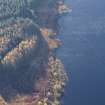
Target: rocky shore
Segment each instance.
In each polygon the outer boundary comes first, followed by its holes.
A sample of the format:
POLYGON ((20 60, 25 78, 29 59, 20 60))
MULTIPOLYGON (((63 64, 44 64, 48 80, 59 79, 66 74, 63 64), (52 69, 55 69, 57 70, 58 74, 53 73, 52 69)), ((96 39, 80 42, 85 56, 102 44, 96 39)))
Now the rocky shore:
POLYGON ((61 46, 61 41, 55 37, 59 33, 58 28, 58 19, 59 15, 69 12, 69 8, 65 5, 63 0, 46 0, 42 1, 38 0, 13 0, 15 1, 10 0, 6 1, 7 0, 1 0, 0 3, 1 6, 0 11, 1 11, 0 16, 1 21, 0 22, 0 96, 1 94, 0 101, 0 105, 61 105, 60 101, 60 97, 61 97, 64 90, 65 84, 66 86, 67 76, 66 72, 64 69, 63 65, 60 60, 56 58, 55 54, 53 54, 53 50, 57 48, 60 44, 61 46), (12 10, 10 12, 10 10, 12 6, 12 10), (3 8, 5 7, 6 9, 3 8))

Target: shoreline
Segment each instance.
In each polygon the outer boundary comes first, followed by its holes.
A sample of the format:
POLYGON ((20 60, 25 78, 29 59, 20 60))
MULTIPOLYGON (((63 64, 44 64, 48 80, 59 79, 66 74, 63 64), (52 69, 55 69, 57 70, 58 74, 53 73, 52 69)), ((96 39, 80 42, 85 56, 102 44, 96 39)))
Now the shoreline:
MULTIPOLYGON (((57 1, 59 2, 54 1, 55 3, 53 8, 55 12, 54 14, 50 13, 52 11, 47 11, 47 16, 46 14, 46 10, 43 14, 42 11, 39 11, 39 15, 37 12, 37 14, 40 18, 42 23, 38 24, 39 26, 39 30, 41 33, 46 44, 44 46, 48 45, 48 64, 46 65, 45 61, 42 68, 41 66, 41 69, 45 69, 44 71, 40 71, 38 79, 35 83, 35 88, 34 92, 30 95, 16 95, 14 99, 9 102, 5 102, 3 98, 1 96, 0 99, 0 105, 54 105, 59 105, 61 104, 59 98, 60 100, 60 98, 64 92, 64 88, 68 79, 67 74, 62 63, 55 55, 54 57, 53 50, 58 48, 61 43, 62 42, 58 39, 57 38, 57 34, 59 34, 59 30, 54 26, 58 27, 57 24, 57 20, 56 19, 63 14, 67 13, 69 10, 69 8, 65 5, 63 0, 57 1), (45 72, 44 76, 40 77, 41 76, 43 72, 45 72), (42 17, 42 15, 44 16, 46 17, 42 17), (55 7, 56 5, 56 9, 55 7), (47 21, 47 25, 46 23, 47 21)), ((43 57, 43 54, 42 54, 44 50, 39 50, 43 57)))

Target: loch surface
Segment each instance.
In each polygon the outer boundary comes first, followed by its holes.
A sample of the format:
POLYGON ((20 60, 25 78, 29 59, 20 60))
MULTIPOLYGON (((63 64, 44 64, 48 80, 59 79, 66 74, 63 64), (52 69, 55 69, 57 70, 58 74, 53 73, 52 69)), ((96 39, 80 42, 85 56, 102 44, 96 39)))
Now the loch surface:
POLYGON ((61 26, 59 38, 63 41, 63 45, 58 49, 57 54, 57 55, 63 62, 67 71, 70 75, 70 79, 68 84, 66 88, 64 100, 64 105, 105 105, 105 0, 66 0, 66 3, 72 7, 72 11, 71 13, 67 15, 62 17, 59 22, 60 26, 61 26))

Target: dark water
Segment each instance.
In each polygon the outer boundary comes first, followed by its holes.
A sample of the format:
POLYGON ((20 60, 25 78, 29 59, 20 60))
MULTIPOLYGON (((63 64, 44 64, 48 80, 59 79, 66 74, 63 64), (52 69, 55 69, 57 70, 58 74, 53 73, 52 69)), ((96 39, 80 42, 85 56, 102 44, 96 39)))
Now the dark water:
POLYGON ((70 73, 71 71, 70 77, 70 81, 68 84, 65 94, 64 101, 64 105, 105 105, 105 0, 66 0, 67 4, 72 6, 73 11, 72 12, 72 13, 60 19, 61 31, 61 35, 59 36, 63 42, 63 44, 59 49, 57 55, 61 58, 65 65, 65 67, 68 71, 70 73))

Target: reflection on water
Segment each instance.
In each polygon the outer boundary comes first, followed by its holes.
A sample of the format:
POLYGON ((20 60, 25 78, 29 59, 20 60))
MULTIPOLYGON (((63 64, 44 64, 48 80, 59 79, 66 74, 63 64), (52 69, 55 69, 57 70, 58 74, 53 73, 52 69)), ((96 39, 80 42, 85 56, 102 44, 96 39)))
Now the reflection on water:
POLYGON ((68 83, 66 94, 64 99, 65 103, 65 105, 105 105, 105 56, 105 49, 104 45, 105 41, 105 13, 104 11, 105 9, 104 4, 105 6, 105 1, 103 0, 90 0, 92 1, 86 0, 66 0, 68 4, 70 4, 71 5, 73 9, 72 13, 62 18, 61 19, 59 23, 61 24, 61 34, 59 37, 63 40, 63 44, 59 49, 57 53, 57 54, 63 61, 67 70, 72 73, 71 74, 71 78, 69 84, 68 83))

